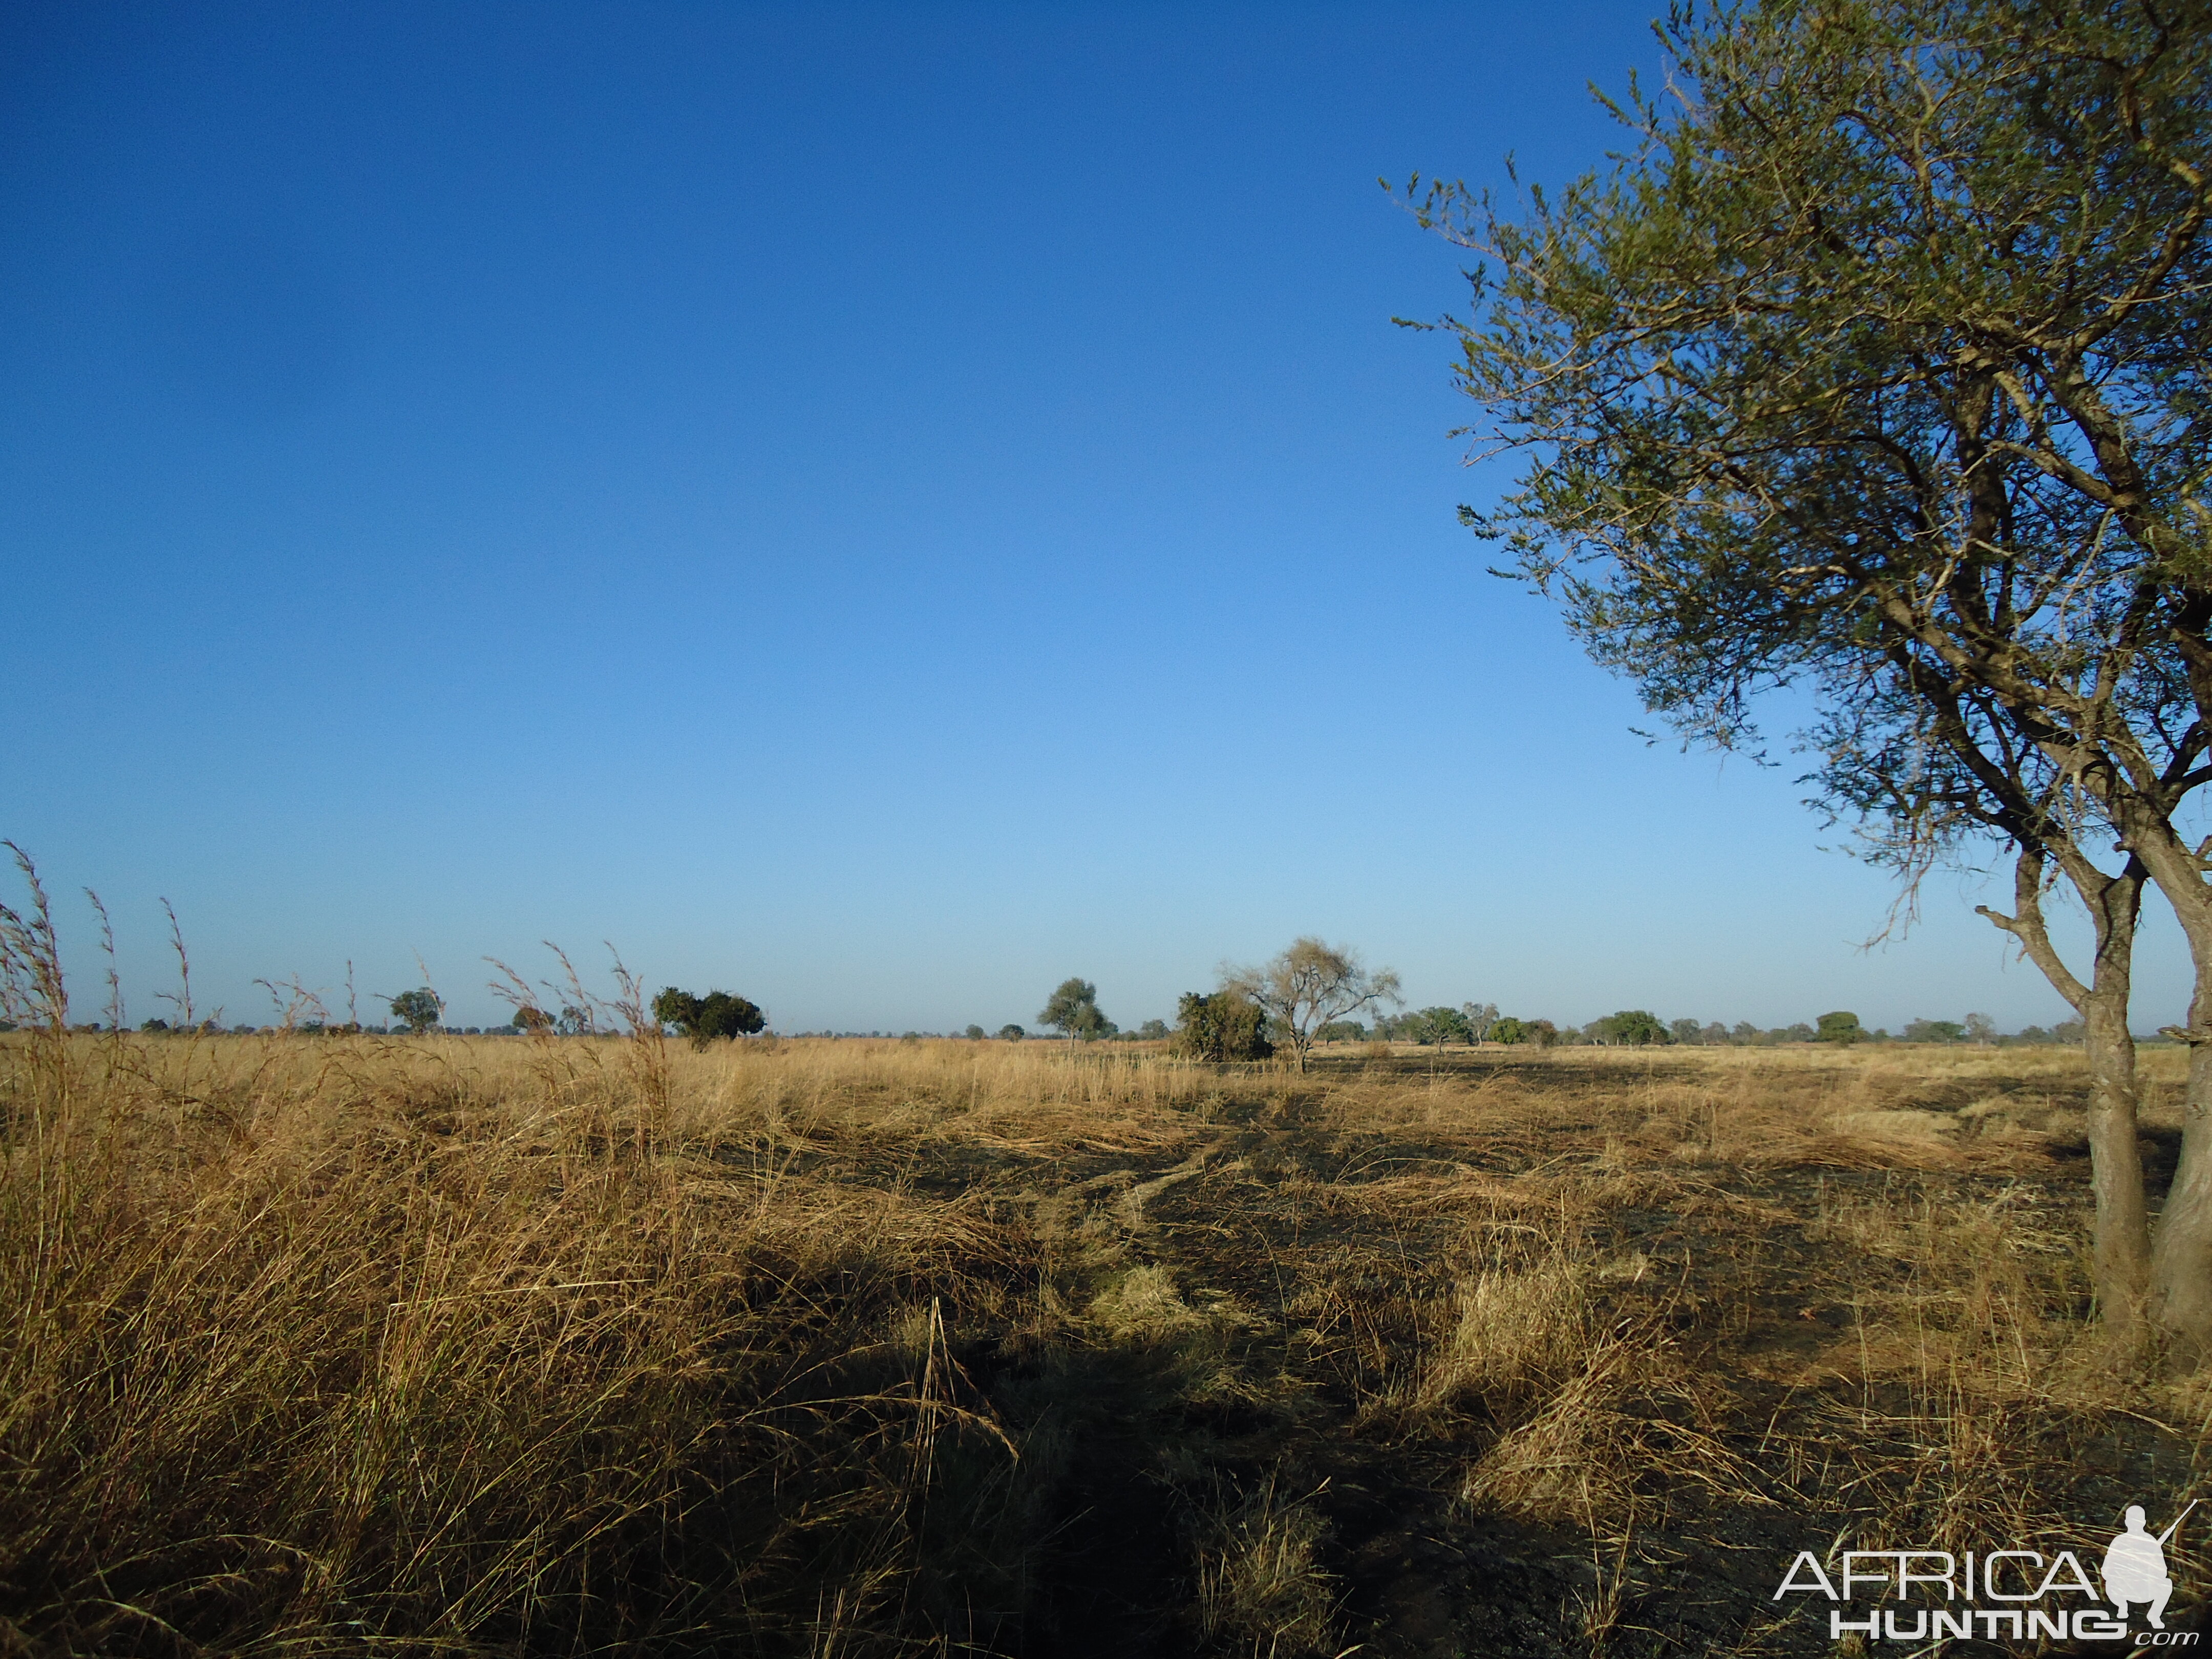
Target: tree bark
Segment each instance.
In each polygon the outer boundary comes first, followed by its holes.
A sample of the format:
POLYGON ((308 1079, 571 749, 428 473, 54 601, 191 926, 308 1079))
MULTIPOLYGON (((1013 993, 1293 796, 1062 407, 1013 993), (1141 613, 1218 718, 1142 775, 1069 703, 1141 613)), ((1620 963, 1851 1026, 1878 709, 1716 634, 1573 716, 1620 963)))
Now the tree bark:
MULTIPOLYGON (((2141 1344, 2150 1276, 2149 1228, 2139 1142, 2136 1047, 2129 1025, 2130 964, 2124 952, 2107 968, 2106 943, 2100 939, 2095 981, 2081 1012, 2085 1028, 2085 1050, 2092 1080, 2087 1125, 2095 1215, 2092 1265, 2100 1309, 2114 1346, 2131 1350, 2141 1344)), ((2140 885, 2126 896, 2131 912, 2139 902, 2140 885)), ((2131 950, 2135 918, 2128 916, 2126 946, 2131 950)))
POLYGON ((2045 854, 2040 848, 2023 847, 2015 865, 2015 915, 2005 917, 1984 906, 1979 912, 2021 940, 2022 949, 2081 1018, 2091 1089, 2087 1120, 2094 1204, 2093 1277, 2097 1301, 2108 1340, 2115 1350, 2133 1352, 2147 1336, 2144 1319, 2152 1273, 2149 1232, 2137 1131, 2138 1101, 2136 1048, 2129 1023, 2132 957, 2146 870, 2133 856, 2118 876, 2106 875, 2075 855, 2060 861, 2091 913, 2095 939, 2091 981, 2085 986, 2065 965, 2049 940, 2040 902, 2045 854))
POLYGON ((2184 1131, 2179 1162, 2159 1220, 2152 1262, 2152 1306, 2154 1316, 2176 1348, 2175 1357, 2185 1364, 2201 1363, 2212 1354, 2212 1036, 2202 1034, 2206 1014, 2212 1010, 2212 976, 2201 970, 2190 1015, 2191 1051, 2184 1103, 2184 1131))
POLYGON ((2153 1234, 2148 1309, 2178 1366, 2193 1367, 2212 1358, 2212 889, 2204 880, 2205 862, 2180 840, 2166 814, 2136 808, 2120 817, 2126 845, 2172 905, 2190 946, 2195 982, 2186 1027, 2165 1027, 2167 1033, 2191 1045, 2185 1094, 2183 1139, 2178 1166, 2153 1234))

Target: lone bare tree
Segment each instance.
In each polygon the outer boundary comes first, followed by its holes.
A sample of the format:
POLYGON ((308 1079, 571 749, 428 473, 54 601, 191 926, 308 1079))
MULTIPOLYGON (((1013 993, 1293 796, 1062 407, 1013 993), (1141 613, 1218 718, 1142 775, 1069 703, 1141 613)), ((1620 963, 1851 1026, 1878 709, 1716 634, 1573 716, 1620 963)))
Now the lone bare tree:
POLYGON ((2212 1349, 2212 841, 2192 848, 2177 821, 2212 769, 2212 512, 2207 512, 2207 344, 2212 342, 2212 23, 2203 7, 2155 0, 2093 7, 2066 0, 1759 0, 1662 25, 1672 67, 1663 99, 1635 92, 1615 108, 1636 141, 1613 168, 1510 213, 1461 185, 1413 187, 1423 221, 1486 254, 1472 319, 1456 322, 1462 386, 1492 413, 1492 446, 1524 457, 1519 489, 1467 523, 1508 549, 1507 571, 1554 597, 1597 660, 1637 681, 1649 706, 1692 741, 1755 745, 1753 700, 1784 684, 1809 689, 1820 712, 1803 732, 1822 804, 1859 822, 1869 854, 1899 872, 1906 907, 1928 869, 1996 842, 2014 854, 2012 911, 1984 909, 2081 1014, 2091 1067, 2096 1277, 2102 1316, 2123 1343, 2157 1327, 2187 1356, 2212 1349), (2146 883, 2173 905, 2196 964, 2183 1152, 2153 1240, 2136 1150, 2135 1059, 2128 1022, 2133 941, 2146 883), (2086 976, 2061 959, 2045 924, 2043 896, 2060 879, 2086 904, 2095 930, 2086 976))
POLYGON ((1223 969, 1223 989, 1239 991, 1264 1009, 1277 1034, 1290 1043, 1297 1071, 1304 1073, 1315 1035, 1322 1026, 1382 1002, 1401 1004, 1399 976, 1391 969, 1367 970, 1353 951, 1328 945, 1313 937, 1302 937, 1265 965, 1223 969))

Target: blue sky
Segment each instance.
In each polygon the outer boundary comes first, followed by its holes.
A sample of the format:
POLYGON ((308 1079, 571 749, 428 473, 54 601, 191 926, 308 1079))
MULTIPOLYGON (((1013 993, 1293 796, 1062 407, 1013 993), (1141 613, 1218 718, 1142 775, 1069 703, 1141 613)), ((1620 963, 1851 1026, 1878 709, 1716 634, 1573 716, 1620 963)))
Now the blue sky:
MULTIPOLYGON (((1081 974, 1125 1025, 1310 932, 1399 968, 1416 1003, 1474 1000, 1577 1023, 1620 1006, 1773 1025, 1848 1006, 1873 1024, 1988 1010, 2010 1027, 2065 1010, 1972 910, 1973 882, 1939 876, 1908 940, 1866 952, 1890 892, 1802 806, 1794 775, 1643 744, 1635 695, 1583 659, 1547 605, 1494 579, 1453 512, 1506 479, 1463 465, 1444 341, 1391 326, 1457 305, 1462 255, 1417 230, 1376 175, 1561 178, 1598 162, 1613 134, 1585 90, 1655 63, 1647 4, 1400 6, 111 5, 23 2, 0 11, 0 568, 9 596, 0 830, 33 852, 58 895, 81 996, 93 1001, 87 884, 112 909, 135 1018, 169 985, 157 898, 176 903, 204 999, 264 1018, 257 976, 390 993, 417 983, 418 953, 459 1023, 496 1018, 482 957, 543 968, 547 937, 595 967, 610 939, 650 982, 727 987, 760 1000, 780 1027, 906 1030, 1030 1020, 1060 978, 1081 974)), ((2160 916, 2139 969, 2138 1028, 2180 1017, 2185 958, 2160 916)))

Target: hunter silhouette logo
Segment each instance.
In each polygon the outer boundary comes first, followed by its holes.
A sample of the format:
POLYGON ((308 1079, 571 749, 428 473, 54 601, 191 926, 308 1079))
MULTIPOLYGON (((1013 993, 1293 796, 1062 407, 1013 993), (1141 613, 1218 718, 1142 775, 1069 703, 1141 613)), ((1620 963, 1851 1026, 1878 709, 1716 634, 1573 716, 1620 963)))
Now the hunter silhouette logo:
POLYGON ((2145 1512, 2140 1505, 2130 1505, 2124 1516, 2126 1529, 2113 1539, 2105 1555, 2101 1572, 2106 1595, 2124 1621, 2134 1601, 2148 1602, 2148 1620, 2154 1629, 2164 1630, 2163 1613, 2174 1586, 2166 1570, 2163 1549, 2197 1500, 2192 1501, 2164 1532, 2153 1538, 2146 1530, 2145 1512))
POLYGON ((2130 1505, 2100 1563, 2101 1589, 2075 1552, 2000 1548, 1960 1553, 1929 1549, 1848 1551, 1823 1559, 1808 1550, 1797 1553, 1771 1598, 1810 1593, 1830 1601, 1830 1639, 1856 1635, 1869 1642, 1924 1643, 1954 1638, 2129 1642, 2136 1648, 2196 1645, 2196 1632, 2168 1632, 2163 1615, 2175 1589, 2163 1552, 2197 1501, 2192 1500, 2162 1533, 2150 1534, 2142 1506, 2130 1505), (2130 1612, 2141 1607, 2150 1628, 2130 1632, 2130 1612))

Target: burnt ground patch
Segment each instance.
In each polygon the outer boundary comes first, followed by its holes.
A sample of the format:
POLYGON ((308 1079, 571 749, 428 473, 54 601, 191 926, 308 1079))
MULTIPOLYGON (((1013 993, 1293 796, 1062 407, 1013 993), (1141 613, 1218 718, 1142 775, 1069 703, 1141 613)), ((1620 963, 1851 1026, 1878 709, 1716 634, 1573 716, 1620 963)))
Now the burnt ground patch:
MULTIPOLYGON (((2063 1369, 2085 1328, 2086 1170, 2059 1135, 2021 1143, 2002 1162, 1960 1138, 1899 1147, 1814 1131, 1815 1079, 1746 1103, 1674 1099, 1712 1085, 1686 1068, 1433 1060, 1323 1066, 1304 1079, 1224 1074, 1185 1143, 1152 1158, 1068 1163, 1058 1183, 1024 1172, 1031 1203, 1060 1206, 1043 1231, 1080 1242, 1060 1259, 1071 1308, 1099 1309, 1131 1275, 1144 1275, 1159 1305, 1068 1334, 1092 1401, 1084 1459, 1065 1489, 1053 1626, 1067 1651, 1188 1652, 1223 1647, 1197 1612, 1206 1514, 1262 1486, 1290 1495, 1318 1522, 1309 1571, 1327 1593, 1337 1644, 1382 1655, 1830 1651, 1825 1610, 1772 1597, 1796 1548, 1954 1547, 1978 1535, 2057 1547, 2148 1495, 2175 1510, 2195 1486, 2197 1440, 2188 1426, 2063 1369), (1580 1285, 1579 1339, 1615 1370, 1592 1386, 1589 1353, 1567 1354, 1524 1390, 1438 1389, 1474 1284, 1506 1285, 1540 1258, 1580 1285), (1528 1475, 1516 1447, 1559 1430, 1565 1480, 1528 1475), (1566 1399, 1589 1420, 1552 1423, 1566 1399)), ((2041 1080, 1899 1079, 1844 1103, 1855 1112, 1958 1113, 2015 1093, 2048 1115, 2075 1091, 2041 1080)), ((1005 1388, 1008 1416, 1036 1420, 1037 1396, 1005 1388)))

